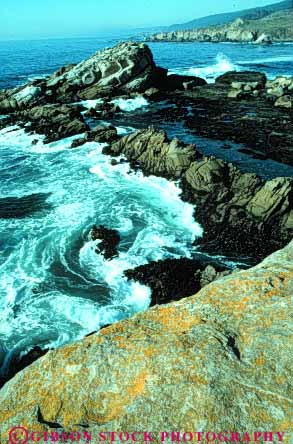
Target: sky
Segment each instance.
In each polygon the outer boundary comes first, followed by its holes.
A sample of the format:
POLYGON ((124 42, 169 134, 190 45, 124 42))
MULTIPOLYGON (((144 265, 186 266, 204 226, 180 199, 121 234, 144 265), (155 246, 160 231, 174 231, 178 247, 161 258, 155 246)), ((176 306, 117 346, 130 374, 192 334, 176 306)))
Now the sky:
POLYGON ((218 13, 235 11, 274 3, 274 0, 151 0, 8 0, 0 0, 0 39, 18 39, 87 36, 93 36, 102 31, 128 27, 146 27, 166 25, 186 22, 196 18, 218 13))

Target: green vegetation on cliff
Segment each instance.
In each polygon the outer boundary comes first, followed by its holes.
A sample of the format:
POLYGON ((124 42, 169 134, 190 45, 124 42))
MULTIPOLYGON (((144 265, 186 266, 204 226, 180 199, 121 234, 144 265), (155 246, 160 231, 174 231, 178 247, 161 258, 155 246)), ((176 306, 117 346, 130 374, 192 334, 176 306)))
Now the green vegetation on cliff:
POLYGON ((293 41, 293 10, 287 9, 287 10, 275 12, 259 19, 250 20, 239 18, 227 24, 213 26, 206 28, 195 29, 189 28, 179 31, 163 32, 147 37, 148 41, 178 41, 223 42, 227 41, 234 42, 252 42, 259 43, 282 42, 293 41))

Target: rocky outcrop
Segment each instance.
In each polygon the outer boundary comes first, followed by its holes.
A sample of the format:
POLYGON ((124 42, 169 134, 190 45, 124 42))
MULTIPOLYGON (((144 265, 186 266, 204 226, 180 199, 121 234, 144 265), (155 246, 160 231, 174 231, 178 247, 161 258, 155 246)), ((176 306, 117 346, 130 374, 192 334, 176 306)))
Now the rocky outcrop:
POLYGON ((258 39, 258 34, 243 28, 244 22, 242 19, 237 19, 230 24, 222 26, 216 26, 209 28, 182 31, 162 32, 146 38, 147 41, 188 41, 211 42, 245 42, 243 43, 252 42, 258 39))
POLYGON ((229 437, 232 431, 239 432, 242 440, 243 432, 266 431, 283 431, 284 443, 289 443, 291 426, 293 353, 291 311, 293 264, 293 242, 284 249, 275 253, 255 268, 230 275, 207 286, 196 295, 168 305, 155 307, 128 320, 116 323, 81 341, 52 351, 18 374, 1 389, 0 396, 1 442, 7 442, 8 430, 18 424, 34 431, 87 431, 96 440, 99 432, 122 431, 149 431, 155 436, 162 431, 222 432, 229 437))
POLYGON ((156 67, 150 49, 143 43, 128 42, 119 44, 114 47, 100 51, 90 58, 78 64, 63 68, 47 79, 30 83, 22 87, 6 91, 0 95, 0 112, 5 113, 12 112, 34 106, 59 102, 66 103, 82 99, 91 99, 110 94, 119 94, 144 91, 163 82, 167 74, 167 70, 156 67))
POLYGON ((259 260, 289 242, 293 235, 293 214, 292 210, 293 194, 293 178, 278 178, 266 182, 261 180, 255 174, 242 173, 235 167, 219 159, 211 158, 205 158, 198 162, 194 162, 186 172, 182 182, 185 198, 196 204, 196 220, 204 226, 204 236, 202 242, 205 250, 212 253, 215 251, 229 255, 254 257, 259 260))
POLYGON ((76 139, 72 142, 71 147, 74 148, 78 147, 88 142, 109 143, 114 141, 118 139, 118 136, 116 128, 111 126, 106 126, 98 125, 91 130, 86 132, 84 137, 76 139))
POLYGON ((104 148, 103 153, 115 156, 124 154, 131 163, 141 167, 146 174, 153 174, 169 178, 179 178, 194 160, 198 157, 193 145, 187 145, 175 139, 170 142, 165 132, 157 130, 153 128, 148 129, 136 132, 124 137, 117 142, 108 147, 104 148))
POLYGON ((259 260, 289 242, 293 235, 293 178, 279 178, 265 182, 255 175, 241 172, 233 165, 222 160, 210 157, 202 157, 196 150, 195 145, 186 145, 175 139, 171 142, 164 131, 159 131, 152 128, 148 128, 124 137, 117 142, 104 149, 104 153, 116 156, 123 154, 133 164, 140 167, 147 174, 153 174, 174 179, 181 179, 181 186, 183 190, 183 198, 196 205, 196 220, 204 227, 204 236, 202 240, 197 240, 206 251, 237 256, 252 257, 259 260))
POLYGON ((212 26, 207 28, 179 30, 181 31, 162 32, 146 37, 145 40, 154 42, 167 41, 184 41, 189 42, 193 41, 204 42, 212 42, 216 43, 223 42, 234 42, 260 44, 271 44, 272 42, 293 41, 292 23, 293 13, 289 9, 285 11, 274 13, 257 20, 250 20, 239 18, 227 24, 223 25, 212 26))
POLYGON ((27 132, 45 135, 44 143, 47 143, 82 133, 89 130, 89 128, 78 108, 65 105, 47 105, 43 106, 39 106, 20 112, 14 117, 16 122, 25 123, 25 129, 27 132))
POLYGON ((222 277, 231 273, 227 268, 208 261, 204 262, 196 259, 180 258, 182 259, 170 259, 152 262, 124 272, 128 279, 137 281, 151 288, 152 292, 151 299, 151 305, 165 304, 172 301, 179 300, 185 297, 193 295, 206 285, 222 277))
POLYGON ((229 71, 224 74, 218 77, 217 77, 215 82, 219 84, 231 85, 236 82, 243 83, 243 84, 252 83, 256 83, 256 87, 260 88, 260 89, 265 87, 267 79, 265 74, 263 73, 252 71, 243 71, 239 72, 235 71, 229 71))
POLYGON ((206 85, 181 93, 180 101, 184 95, 192 111, 192 115, 186 119, 186 123, 189 128, 195 131, 198 135, 219 140, 231 140, 263 153, 263 158, 267 157, 293 166, 293 116, 292 111, 293 89, 293 78, 279 77, 273 80, 267 80, 264 74, 257 72, 228 72, 216 79, 215 83, 206 85))
POLYGON ((105 259, 109 260, 117 256, 118 254, 117 248, 119 244, 120 240, 120 236, 118 231, 116 230, 109 229, 103 226, 98 227, 95 225, 91 231, 90 236, 93 241, 98 241, 96 248, 97 254, 102 254, 105 258, 105 259))

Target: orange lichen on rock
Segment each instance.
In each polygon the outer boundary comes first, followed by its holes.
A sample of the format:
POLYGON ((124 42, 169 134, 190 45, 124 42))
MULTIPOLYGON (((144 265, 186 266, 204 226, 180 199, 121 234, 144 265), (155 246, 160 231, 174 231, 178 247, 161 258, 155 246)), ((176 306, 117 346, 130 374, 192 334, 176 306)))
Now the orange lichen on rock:
POLYGON ((15 424, 27 424, 29 429, 34 430, 40 426, 46 429, 51 428, 45 423, 40 425, 37 412, 39 407, 45 421, 56 422, 67 429, 76 428, 76 424, 86 425, 86 430, 90 432, 121 430, 172 430, 177 427, 183 430, 189 430, 191 426, 207 430, 288 430, 292 425, 290 416, 292 407, 293 332, 291 306, 293 280, 293 241, 288 247, 272 255, 261 264, 251 269, 227 276, 205 287, 196 295, 165 306, 156 306, 127 320, 116 323, 81 341, 50 352, 14 377, 0 392, 0 419, 3 443, 7 438, 6 431, 15 424))

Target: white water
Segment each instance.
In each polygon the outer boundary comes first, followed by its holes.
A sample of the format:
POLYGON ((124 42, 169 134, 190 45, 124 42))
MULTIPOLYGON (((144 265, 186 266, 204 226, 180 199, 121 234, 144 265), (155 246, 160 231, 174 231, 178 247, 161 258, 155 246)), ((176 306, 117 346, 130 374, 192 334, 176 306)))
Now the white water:
POLYGON ((287 62, 292 62, 293 56, 281 55, 282 56, 271 57, 261 58, 254 60, 247 60, 241 61, 243 60, 236 62, 239 63, 241 65, 250 65, 263 64, 267 64, 274 63, 272 64, 287 62))
POLYGON ((175 73, 177 74, 195 76, 203 78, 209 82, 212 82, 217 77, 223 74, 228 71, 238 71, 238 66, 231 61, 225 54, 219 53, 216 57, 214 61, 211 65, 202 67, 180 68, 171 71, 171 73, 175 73))
POLYGON ((0 265, 0 340, 7 350, 28 350, 34 343, 51 348, 82 337, 103 325, 119 320, 148 307, 150 300, 150 290, 139 284, 127 281, 123 276, 123 271, 151 261, 170 257, 189 256, 194 238, 202 234, 201 228, 193 219, 193 207, 179 199, 180 191, 176 184, 157 177, 145 177, 140 173, 129 173, 128 163, 112 166, 110 158, 100 153, 104 145, 92 142, 77 149, 69 149, 72 138, 44 145, 41 136, 37 145, 30 145, 35 136, 29 136, 19 129, 14 131, 0 130, 0 142, 3 170, 12 172, 1 188, 1 197, 28 195, 34 193, 52 193, 47 200, 51 207, 22 219, 0 219, 3 259, 0 265), (108 262, 95 252, 96 243, 89 239, 88 233, 94 223, 104 225, 119 231, 121 238, 118 257, 108 262))
POLYGON ((149 103, 144 97, 140 96, 137 97, 132 99, 115 99, 110 102, 117 105, 118 105, 122 111, 128 112, 133 111, 140 108, 146 107, 150 104, 149 103))

